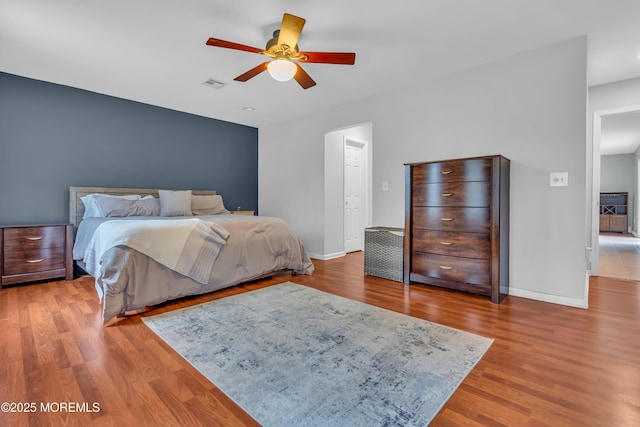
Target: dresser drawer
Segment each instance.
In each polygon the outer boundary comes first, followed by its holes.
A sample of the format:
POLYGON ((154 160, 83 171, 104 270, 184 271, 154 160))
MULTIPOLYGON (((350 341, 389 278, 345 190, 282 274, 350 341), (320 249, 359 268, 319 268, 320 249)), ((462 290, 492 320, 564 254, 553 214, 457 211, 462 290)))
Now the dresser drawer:
POLYGON ((65 250, 63 246, 60 247, 22 250, 17 250, 5 253, 4 266, 4 275, 11 275, 38 272, 65 268, 65 250))
POLYGON ((490 183, 486 181, 474 181, 470 182, 456 182, 428 183, 417 184, 413 186, 413 206, 441 206, 464 207, 489 207, 491 203, 491 190, 490 183))
POLYGON ((65 239, 65 226, 44 226, 42 227, 24 227, 8 228, 4 230, 4 252, 10 252, 15 249, 21 250, 45 248, 60 247, 64 247, 65 239))
POLYGON ((489 233, 490 229, 490 208, 468 208, 446 207, 413 207, 413 230, 420 229, 429 229, 443 231, 450 231, 484 233, 489 233))
POLYGON ((458 282, 476 285, 485 285, 490 282, 490 273, 489 260, 483 259, 475 259, 447 256, 421 253, 415 252, 412 258, 412 267, 411 272, 425 276, 458 282))
POLYGON ((444 182, 467 181, 489 181, 491 177, 491 159, 469 159, 467 160, 457 160, 422 164, 414 167, 412 180, 413 184, 444 182))
POLYGON ((462 256, 470 258, 486 259, 490 259, 490 239, 488 234, 453 232, 448 232, 432 230, 415 229, 413 234, 412 245, 412 249, 419 252, 424 252, 434 254, 453 256, 462 256))

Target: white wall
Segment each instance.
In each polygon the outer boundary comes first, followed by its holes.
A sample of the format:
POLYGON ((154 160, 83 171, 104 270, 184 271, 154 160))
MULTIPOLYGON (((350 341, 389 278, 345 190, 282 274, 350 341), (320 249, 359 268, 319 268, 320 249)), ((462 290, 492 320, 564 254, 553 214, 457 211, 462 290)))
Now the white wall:
POLYGON ((608 110, 635 105, 640 107, 640 78, 635 78, 613 83, 589 87, 589 112, 608 110))
POLYGON ((638 182, 640 175, 640 146, 633 154, 634 159, 633 162, 633 169, 632 174, 634 182, 633 183, 634 198, 631 202, 633 209, 633 217, 630 225, 631 231, 636 237, 640 236, 640 197, 638 197, 638 192, 640 189, 638 182))
POLYGON ((344 227, 343 229, 344 217, 343 203, 344 195, 343 185, 344 173, 344 153, 343 134, 339 131, 328 132, 325 138, 325 155, 324 160, 325 164, 324 187, 324 230, 323 253, 317 254, 312 252, 313 256, 318 259, 329 259, 345 255, 344 244, 344 227))
POLYGON ((633 196, 634 178, 635 173, 634 168, 635 157, 634 154, 620 154, 616 155, 609 155, 601 156, 601 173, 600 186, 601 192, 629 192, 629 196, 633 196))
POLYGON ((587 47, 586 38, 582 37, 487 64, 435 81, 376 96, 287 122, 261 128, 259 134, 259 203, 261 213, 279 215, 289 220, 300 235, 309 252, 321 251, 324 246, 322 230, 325 226, 322 194, 325 180, 322 155, 325 133, 354 123, 373 122, 373 223, 381 226, 404 227, 404 163, 482 155, 501 154, 511 159, 511 294, 579 306, 586 305, 585 285, 586 121, 587 83, 586 79, 587 47), (569 172, 569 187, 549 188, 549 172, 569 172), (389 181, 389 192, 379 191, 381 181, 389 181))

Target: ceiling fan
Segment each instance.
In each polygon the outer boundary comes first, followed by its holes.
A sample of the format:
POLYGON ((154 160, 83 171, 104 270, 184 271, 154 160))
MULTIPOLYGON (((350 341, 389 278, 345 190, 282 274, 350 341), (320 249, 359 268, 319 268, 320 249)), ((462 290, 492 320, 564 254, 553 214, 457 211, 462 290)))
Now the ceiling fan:
POLYGON ((208 38, 207 45, 267 55, 273 60, 267 61, 236 77, 235 81, 245 82, 266 70, 275 79, 279 81, 287 81, 293 78, 298 82, 303 89, 307 89, 317 84, 298 63, 300 62, 353 65, 355 61, 355 53, 331 52, 300 52, 297 43, 306 19, 285 13, 279 30, 274 31, 273 38, 268 41, 264 50, 262 49, 223 40, 214 38, 208 38))

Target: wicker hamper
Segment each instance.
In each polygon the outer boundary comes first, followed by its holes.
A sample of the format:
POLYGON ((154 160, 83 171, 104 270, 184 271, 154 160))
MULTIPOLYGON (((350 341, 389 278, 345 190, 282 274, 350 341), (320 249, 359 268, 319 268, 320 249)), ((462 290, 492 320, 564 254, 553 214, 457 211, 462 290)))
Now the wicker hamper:
POLYGON ((403 258, 404 228, 377 227, 365 228, 365 248, 364 252, 365 260, 364 272, 365 274, 402 282, 403 280, 403 258))

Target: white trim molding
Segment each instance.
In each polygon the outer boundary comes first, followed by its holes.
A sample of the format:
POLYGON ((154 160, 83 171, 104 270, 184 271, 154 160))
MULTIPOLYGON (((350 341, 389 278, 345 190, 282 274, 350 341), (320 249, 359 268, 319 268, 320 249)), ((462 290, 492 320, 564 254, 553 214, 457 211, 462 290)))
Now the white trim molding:
POLYGON ((307 253, 310 258, 324 261, 328 260, 343 257, 347 254, 343 251, 342 251, 330 254, 320 255, 321 254, 307 253))
POLYGON ((509 295, 519 297, 562 305, 585 309, 589 308, 587 299, 581 299, 566 297, 521 289, 510 287, 509 290, 509 295))

